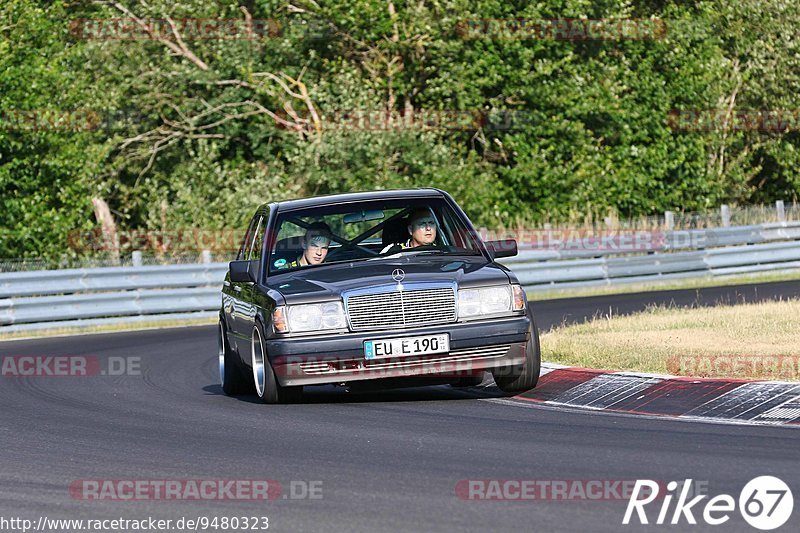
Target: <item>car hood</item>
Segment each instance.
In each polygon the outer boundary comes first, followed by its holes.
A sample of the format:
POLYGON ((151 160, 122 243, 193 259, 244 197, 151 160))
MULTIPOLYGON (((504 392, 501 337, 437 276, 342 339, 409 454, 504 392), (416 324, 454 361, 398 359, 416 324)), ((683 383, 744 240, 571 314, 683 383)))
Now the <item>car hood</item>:
POLYGON ((268 281, 268 287, 281 293, 289 304, 294 304, 338 298, 343 291, 396 284, 391 274, 396 268, 404 271, 403 285, 418 282, 456 282, 459 287, 473 287, 509 283, 509 278, 504 269, 498 264, 489 262, 482 256, 406 256, 391 259, 343 263, 293 271, 285 274, 271 275, 268 281))

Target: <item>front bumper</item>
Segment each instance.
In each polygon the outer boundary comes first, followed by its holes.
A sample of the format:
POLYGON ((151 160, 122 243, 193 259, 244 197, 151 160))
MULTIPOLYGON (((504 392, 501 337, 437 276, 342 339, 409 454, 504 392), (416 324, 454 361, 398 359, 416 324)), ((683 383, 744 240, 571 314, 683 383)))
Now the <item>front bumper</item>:
POLYGON ((526 315, 519 316, 449 324, 412 329, 402 329, 352 333, 325 336, 272 338, 267 341, 267 351, 279 383, 285 386, 326 384, 378 379, 420 376, 440 377, 445 376, 460 377, 472 375, 485 371, 521 365, 525 358, 525 351, 531 324, 526 315), (450 353, 369 360, 364 359, 364 340, 425 335, 447 332, 450 336, 450 353))

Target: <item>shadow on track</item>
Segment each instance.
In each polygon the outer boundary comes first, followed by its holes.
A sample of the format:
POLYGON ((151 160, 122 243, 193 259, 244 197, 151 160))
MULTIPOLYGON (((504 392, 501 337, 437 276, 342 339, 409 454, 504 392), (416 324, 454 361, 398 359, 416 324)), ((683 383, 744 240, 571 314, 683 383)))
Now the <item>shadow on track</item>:
MULTIPOLYGON (((298 404, 360 403, 409 402, 468 400, 491 398, 506 398, 512 396, 501 391, 495 386, 484 387, 454 388, 447 385, 434 385, 400 388, 387 388, 381 389, 377 387, 363 390, 348 390, 347 388, 330 385, 305 387, 303 398, 298 404)), ((203 386, 206 395, 224 396, 221 386, 217 384, 203 386)), ((247 403, 260 404, 259 399, 254 394, 234 396, 232 398, 247 403)))

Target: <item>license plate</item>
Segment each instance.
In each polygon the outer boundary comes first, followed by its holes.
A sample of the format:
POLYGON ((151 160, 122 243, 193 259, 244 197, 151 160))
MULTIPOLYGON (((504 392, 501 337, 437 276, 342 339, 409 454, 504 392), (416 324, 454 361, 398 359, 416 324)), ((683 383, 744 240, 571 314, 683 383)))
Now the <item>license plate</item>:
POLYGON ((383 358, 433 354, 449 352, 449 336, 447 333, 434 335, 375 340, 368 340, 364 342, 364 353, 367 360, 383 358))

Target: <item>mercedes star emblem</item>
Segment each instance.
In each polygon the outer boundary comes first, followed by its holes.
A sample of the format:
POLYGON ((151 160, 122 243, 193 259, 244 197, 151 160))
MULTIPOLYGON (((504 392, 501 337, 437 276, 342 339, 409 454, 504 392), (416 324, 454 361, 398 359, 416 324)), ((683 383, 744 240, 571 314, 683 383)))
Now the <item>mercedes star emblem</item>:
POLYGON ((391 275, 393 280, 394 280, 399 283, 403 281, 405 277, 405 272, 401 269, 398 268, 393 270, 391 275))

